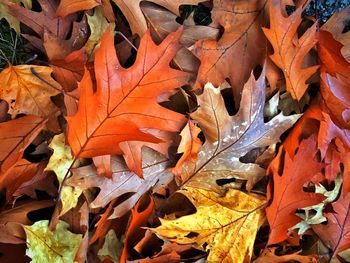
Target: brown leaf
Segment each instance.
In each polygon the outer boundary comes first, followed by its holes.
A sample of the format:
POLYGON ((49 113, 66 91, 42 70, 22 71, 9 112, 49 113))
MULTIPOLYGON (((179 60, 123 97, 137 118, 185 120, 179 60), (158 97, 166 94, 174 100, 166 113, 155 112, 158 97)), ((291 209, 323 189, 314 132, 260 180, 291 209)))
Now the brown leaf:
POLYGON ((255 80, 253 74, 244 87, 242 97, 240 109, 235 116, 229 116, 225 107, 224 101, 220 91, 211 85, 207 84, 202 95, 198 96, 199 108, 190 116, 197 121, 205 136, 206 141, 199 152, 198 156, 198 160, 195 164, 191 163, 185 163, 181 175, 183 181, 193 186, 214 190, 222 194, 223 188, 218 186, 216 182, 219 179, 226 179, 235 178, 243 180, 247 180, 247 189, 251 189, 265 174, 265 170, 252 163, 244 163, 240 161, 240 157, 242 157, 250 151, 256 148, 268 146, 279 141, 280 135, 291 126, 299 117, 299 115, 283 116, 281 113, 265 124, 263 114, 265 97, 264 93, 265 89, 265 77, 264 70, 259 79, 255 80))
POLYGON ((32 222, 28 219, 27 214, 32 211, 48 207, 53 205, 53 202, 50 200, 43 201, 32 201, 24 203, 19 204, 13 208, 0 212, 0 242, 5 243, 16 244, 25 243, 25 234, 22 225, 30 225, 32 222))
POLYGON ((224 29, 224 33, 218 41, 214 40, 201 40, 197 42, 193 53, 201 60, 201 63, 194 88, 202 88, 205 83, 210 82, 215 86, 219 86, 225 82, 226 78, 228 78, 233 89, 235 104, 238 108, 243 87, 255 66, 262 65, 266 52, 266 42, 261 28, 266 0, 235 1, 227 0, 215 0, 212 12, 212 18, 214 22, 224 29))
POLYGON ((129 171, 120 157, 112 157, 112 162, 111 166, 113 175, 112 179, 99 176, 94 166, 87 166, 79 168, 73 170, 73 176, 67 180, 67 185, 84 189, 95 187, 99 187, 101 190, 95 200, 89 205, 93 208, 105 206, 114 199, 128 193, 134 193, 130 197, 115 207, 113 213, 109 218, 121 217, 133 207, 143 194, 147 192, 151 187, 155 191, 163 185, 167 185, 173 178, 173 175, 165 170, 168 167, 169 163, 167 158, 149 148, 144 148, 143 153, 143 171, 144 179, 139 178, 135 173, 129 171))
POLYGON ((4 174, 7 170, 14 166, 18 160, 20 160, 26 147, 30 144, 44 127, 47 120, 39 117, 33 116, 26 116, 21 118, 1 123, 0 124, 0 137, 1 141, 0 152, 0 174, 4 174))
POLYGON ((300 251, 295 252, 295 253, 283 255, 276 255, 276 249, 277 248, 273 247, 272 248, 268 248, 264 249, 261 255, 255 260, 251 263, 263 263, 267 262, 272 263, 287 262, 296 261, 302 263, 317 263, 317 256, 311 255, 300 255, 300 251))

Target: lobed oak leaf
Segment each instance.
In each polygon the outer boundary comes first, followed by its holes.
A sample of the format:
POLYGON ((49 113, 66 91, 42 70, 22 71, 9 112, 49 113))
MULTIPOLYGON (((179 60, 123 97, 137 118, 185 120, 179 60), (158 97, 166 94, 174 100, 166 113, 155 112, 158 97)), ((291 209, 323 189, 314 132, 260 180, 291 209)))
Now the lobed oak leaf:
POLYGON ((290 16, 286 17, 283 15, 280 1, 270 0, 269 2, 270 28, 263 28, 264 33, 273 47, 274 51, 274 54, 270 56, 273 62, 283 71, 286 81, 286 88, 291 94, 294 99, 300 100, 309 86, 305 83, 317 70, 318 66, 314 66, 303 68, 302 65, 305 57, 313 46, 316 44, 316 23, 303 34, 301 38, 298 38, 297 31, 302 19, 301 14, 305 7, 305 3, 296 9, 290 16))
POLYGON ((169 165, 169 159, 149 148, 144 148, 143 151, 143 166, 142 164, 144 179, 139 178, 135 173, 129 171, 121 158, 113 155, 111 162, 111 167, 113 175, 111 179, 99 176, 94 166, 93 165, 73 169, 73 176, 67 179, 66 184, 79 189, 85 189, 93 187, 97 187, 101 189, 95 200, 90 205, 92 208, 103 207, 116 198, 128 193, 132 193, 134 194, 115 207, 113 213, 108 219, 124 216, 123 215, 133 207, 141 197, 141 196, 152 188, 156 191, 159 188, 167 184, 173 179, 173 175, 165 170, 169 165))
POLYGON ((0 90, 0 98, 6 101, 9 105, 9 112, 14 119, 19 114, 30 114, 42 117, 46 117, 57 111, 58 109, 52 101, 50 97, 59 94, 62 88, 51 76, 52 70, 50 67, 30 65, 19 65, 17 66, 9 65, 9 67, 1 71, 0 76, 0 83, 2 84, 0 90))
POLYGON ((66 185, 62 185, 64 178, 71 174, 69 170, 73 165, 74 159, 71 153, 71 150, 69 146, 65 144, 65 136, 63 133, 55 136, 54 137, 49 145, 49 147, 54 151, 44 171, 54 171, 56 175, 61 188, 62 186, 61 194, 60 198, 62 203, 62 209, 60 215, 64 214, 69 210, 77 205, 78 199, 82 192, 82 190, 78 188, 74 188, 66 185))
POLYGON ((219 40, 206 39, 198 41, 195 46, 194 53, 201 61, 194 89, 202 88, 205 83, 210 82, 215 86, 222 85, 225 81, 228 78, 233 89, 235 105, 239 105, 242 90, 244 85, 249 78, 251 72, 255 66, 263 64, 263 60, 266 52, 266 42, 261 27, 264 16, 264 10, 267 0, 253 0, 247 1, 215 0, 212 12, 212 18, 215 23, 224 29, 224 32, 219 40))
POLYGON ((297 209, 318 204, 324 200, 324 195, 304 191, 303 186, 311 181, 315 175, 322 172, 323 165, 317 160, 316 156, 317 150, 315 136, 311 137, 301 142, 299 149, 293 160, 285 153, 282 147, 277 156, 269 166, 268 171, 273 180, 269 182, 268 194, 268 198, 272 199, 271 205, 266 208, 266 214, 271 229, 269 237, 268 244, 275 244, 284 241, 288 237, 287 233, 288 229, 300 222, 301 220, 295 213, 297 209), (280 167, 284 169, 281 171, 280 167))
POLYGON ((77 251, 82 240, 82 234, 75 234, 71 233, 68 229, 69 225, 63 221, 59 221, 54 231, 51 231, 48 226, 50 222, 47 220, 38 221, 31 226, 23 226, 27 236, 27 246, 26 255, 32 258, 32 262, 40 262, 44 259, 50 262, 64 263, 65 262, 74 262, 74 258, 77 251))
POLYGON ((142 38, 135 64, 127 70, 121 67, 116 56, 113 46, 113 33, 107 29, 102 39, 100 48, 95 55, 95 72, 97 84, 97 89, 94 94, 90 73, 86 70, 83 78, 79 85, 80 89, 80 97, 78 111, 74 116, 67 117, 68 125, 67 137, 69 143, 75 156, 87 158, 103 155, 114 154, 123 154, 128 163, 129 168, 141 175, 140 147, 125 147, 126 141, 132 141, 159 143, 164 141, 151 133, 149 130, 177 132, 183 124, 185 120, 184 116, 160 106, 159 102, 165 100, 174 89, 186 83, 190 76, 186 73, 170 68, 168 64, 180 47, 178 41, 181 31, 169 35, 158 47, 152 42, 149 33, 142 38), (163 94, 162 99, 158 97, 163 94))
POLYGON ((239 159, 250 151, 257 148, 271 145, 279 141, 280 135, 293 125, 301 115, 282 116, 282 112, 266 123, 264 122, 265 80, 264 70, 259 79, 255 80, 253 74, 244 87, 239 112, 234 116, 229 116, 222 97, 219 90, 208 83, 204 88, 204 93, 197 98, 199 107, 194 113, 190 113, 192 118, 197 121, 205 136, 206 141, 198 153, 198 160, 196 163, 186 162, 183 167, 181 176, 182 180, 192 186, 201 187, 214 190, 222 193, 222 188, 217 185, 216 180, 235 178, 247 180, 247 189, 251 189, 265 174, 265 170, 253 163, 242 163, 239 159))
POLYGON ((18 119, 12 120, 6 122, 0 123, 0 137, 1 141, 0 152, 0 174, 2 175, 8 170, 12 167, 22 158, 25 148, 31 143, 44 127, 47 121, 48 120, 35 116, 25 116, 18 119))
POLYGON ((162 225, 151 230, 160 237, 181 244, 192 244, 195 248, 209 252, 207 262, 245 262, 250 260, 252 253, 253 245, 255 238, 257 232, 264 219, 263 207, 267 202, 260 196, 252 194, 247 194, 235 189, 230 189, 223 198, 213 192, 190 187, 186 187, 179 191, 179 192, 186 196, 193 204, 196 208, 196 213, 173 220, 160 219, 162 225))
POLYGON ((32 201, 18 204, 14 207, 0 212, 0 242, 7 244, 18 244, 25 243, 25 234, 23 230, 22 225, 28 225, 32 223, 28 218, 27 215, 29 212, 37 210, 48 207, 55 204, 50 200, 46 200, 44 201, 32 201))
POLYGON ((81 10, 88 10, 102 4, 101 0, 89 0, 85 1, 73 0, 60 0, 59 6, 57 7, 56 14, 59 17, 63 17, 81 10))
MULTIPOLYGON (((196 73, 200 64, 198 60, 189 49, 197 41, 201 39, 216 39, 219 35, 219 29, 209 26, 195 25, 192 15, 183 21, 184 30, 180 38, 180 43, 185 46, 179 50, 173 60, 174 64, 180 69, 187 72, 196 73)), ((176 21, 177 15, 162 7, 149 2, 143 1, 140 6, 148 22, 151 34, 156 43, 160 43, 169 33, 177 30, 182 25, 176 21)))
MULTIPOLYGON (((4 5, 3 1, 0 1, 0 20, 3 18, 5 18, 9 24, 11 28, 13 28, 16 32, 18 35, 20 32, 20 24, 18 20, 16 18, 9 14, 7 7, 4 5)), ((32 5, 31 0, 11 0, 11 2, 18 4, 23 3, 24 7, 30 10, 32 5)))
POLYGON ((318 236, 319 236, 326 246, 332 250, 332 259, 336 257, 338 253, 350 247, 350 239, 349 235, 350 227, 350 222, 349 218, 350 214, 350 193, 348 192, 342 191, 338 200, 332 204, 333 211, 329 212, 325 212, 325 216, 327 219, 327 224, 312 225, 312 228, 318 236))

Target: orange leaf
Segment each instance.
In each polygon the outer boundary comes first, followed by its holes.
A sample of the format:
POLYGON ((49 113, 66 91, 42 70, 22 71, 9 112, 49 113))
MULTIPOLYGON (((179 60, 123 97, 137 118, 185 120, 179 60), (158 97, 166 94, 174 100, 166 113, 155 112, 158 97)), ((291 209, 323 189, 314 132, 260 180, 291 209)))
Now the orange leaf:
POLYGON ((91 0, 79 1, 65 0, 61 0, 59 5, 56 11, 56 15, 60 17, 63 16, 67 16, 65 15, 71 14, 78 11, 91 9, 101 4, 101 1, 99 0, 91 0))
POLYGON ((304 9, 303 5, 301 6, 287 18, 282 15, 280 1, 270 0, 269 4, 270 24, 270 29, 264 28, 262 29, 273 47, 274 53, 271 57, 272 61, 282 70, 286 79, 286 88, 291 94, 294 99, 301 99, 308 87, 306 82, 317 70, 318 66, 314 66, 306 68, 302 68, 303 60, 310 50, 316 43, 316 23, 306 31, 300 39, 298 38, 297 31, 302 19, 301 18, 301 14, 304 9))
POLYGON ((182 139, 180 144, 178 148, 178 153, 183 153, 182 157, 179 160, 176 165, 172 170, 172 172, 176 175, 180 176, 182 171, 182 167, 185 162, 196 162, 198 158, 198 153, 202 145, 201 141, 198 137, 198 135, 201 131, 192 121, 188 121, 187 125, 185 127, 182 131, 180 135, 182 136, 182 139))
POLYGON ((26 116, 21 118, 2 123, 0 123, 0 139, 1 143, 0 148, 0 174, 11 168, 19 160, 20 160, 26 147, 30 144, 44 127, 47 121, 48 120, 33 116, 26 116))
MULTIPOLYGON (((181 71, 170 68, 169 63, 180 47, 178 41, 181 31, 173 32, 158 46, 153 43, 149 33, 142 38, 135 63, 130 69, 125 69, 120 66, 114 50, 114 36, 110 29, 107 29, 102 38, 100 49, 96 51, 95 60, 95 73, 97 85, 96 93, 94 92, 90 74, 86 69, 82 80, 79 85, 80 91, 80 99, 77 114, 67 117, 68 125, 68 141, 76 157, 88 158, 102 155, 115 154, 123 154, 127 157, 137 155, 138 148, 134 155, 133 150, 126 154, 119 143, 127 141, 136 141, 158 143, 162 140, 148 132, 147 129, 175 132, 179 131, 185 120, 184 116, 180 114, 167 109, 159 105, 160 100, 158 97, 163 94, 162 101, 176 88, 187 83, 190 75, 181 71)), ((137 159, 139 169, 132 168, 140 175, 141 167, 141 161, 137 159)))

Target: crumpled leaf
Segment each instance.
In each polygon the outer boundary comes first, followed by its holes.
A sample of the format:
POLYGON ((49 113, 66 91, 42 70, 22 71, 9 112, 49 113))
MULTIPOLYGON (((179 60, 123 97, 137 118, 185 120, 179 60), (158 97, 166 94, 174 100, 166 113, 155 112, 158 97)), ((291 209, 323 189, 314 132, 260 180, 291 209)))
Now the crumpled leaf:
POLYGON ((23 226, 27 236, 27 246, 26 255, 32 258, 32 262, 40 262, 45 261, 55 263, 59 263, 74 262, 75 253, 76 253, 82 240, 82 234, 74 234, 67 230, 69 226, 65 221, 59 221, 56 228, 53 232, 48 229, 49 220, 42 220, 38 221, 31 226, 23 226))
POLYGON ((184 116, 161 106, 157 103, 165 100, 175 88, 179 87, 187 82, 189 78, 189 74, 170 68, 169 63, 179 48, 178 40, 181 30, 169 35, 160 45, 156 46, 151 39, 148 33, 142 38, 136 61, 132 67, 125 69, 120 66, 114 50, 113 42, 114 36, 108 28, 102 39, 100 48, 95 55, 95 72, 97 84, 97 89, 94 94, 90 73, 86 70, 83 78, 79 85, 80 89, 80 97, 78 111, 74 116, 67 117, 68 125, 68 141, 75 156, 88 158, 96 156, 112 154, 123 154, 130 170, 134 171, 142 177, 140 154, 143 143, 156 143, 165 142, 156 135, 152 135, 152 130, 164 132, 178 132, 185 120, 184 116), (129 141, 139 141, 137 145, 129 146, 129 141), (158 97, 163 94, 162 98, 158 97))
POLYGON ((135 173, 129 171, 121 158, 114 156, 111 161, 111 166, 113 175, 111 179, 104 177, 98 175, 95 167, 93 165, 73 169, 73 176, 66 181, 67 185, 73 186, 76 189, 86 189, 92 187, 99 187, 101 190, 95 199, 90 205, 93 208, 105 206, 114 199, 122 195, 129 193, 135 193, 124 201, 116 206, 113 213, 109 218, 121 217, 133 207, 143 194, 147 192, 151 187, 155 191, 159 188, 168 184, 173 179, 173 175, 165 169, 169 166, 169 160, 160 154, 149 148, 143 148, 143 171, 144 179, 139 178, 135 173))
POLYGON ((0 174, 4 173, 12 167, 22 158, 25 148, 31 143, 44 127, 47 121, 48 120, 35 116, 25 116, 20 118, 1 123, 0 124, 0 138, 1 142, 0 149, 0 174))
POLYGON ((266 42, 261 28, 266 0, 235 1, 229 0, 215 0, 213 4, 212 18, 216 25, 223 28, 224 32, 219 40, 205 39, 198 41, 195 46, 194 53, 201 61, 201 63, 194 88, 202 88, 205 83, 210 82, 215 86, 222 85, 228 77, 234 93, 235 104, 238 108, 243 87, 255 66, 262 64, 266 53, 266 42))
POLYGON ((184 182, 188 182, 189 185, 214 190, 222 194, 223 189, 216 184, 216 180, 220 179, 239 178, 237 179, 247 180, 247 189, 251 189, 265 174, 265 170, 256 164, 250 163, 242 163, 239 159, 253 149, 270 145, 278 142, 280 135, 293 125, 301 115, 282 116, 282 112, 265 124, 263 114, 265 97, 264 93, 265 89, 265 74, 263 72, 257 81, 252 74, 243 91, 240 109, 235 116, 229 116, 225 107, 224 101, 219 90, 209 84, 205 86, 203 94, 198 97, 199 108, 193 113, 191 113, 191 117, 197 121, 205 136, 206 140, 198 154, 198 161, 194 164, 190 162, 186 162, 183 167, 181 176, 184 182))
POLYGON ((0 90, 0 98, 6 101, 9 105, 9 112, 14 119, 19 114, 30 114, 42 117, 45 117, 53 113, 58 110, 51 100, 50 97, 60 93, 61 87, 51 76, 52 70, 50 67, 31 65, 19 65, 17 66, 9 65, 9 67, 1 71, 0 76, 0 83, 2 84, 0 90))
POLYGON ((324 195, 304 191, 303 186, 311 181, 316 174, 321 173, 323 165, 317 160, 316 156, 317 150, 315 137, 311 136, 310 138, 302 141, 298 151, 293 160, 289 156, 281 147, 277 157, 273 160, 268 169, 268 173, 273 179, 269 182, 268 193, 268 198, 272 199, 271 205, 266 208, 266 214, 271 229, 269 237, 268 244, 275 244, 284 241, 288 236, 288 229, 301 221, 301 219, 295 213, 297 209, 318 204, 324 200, 324 195), (278 167, 283 167, 282 171, 278 167))
POLYGON ((25 243, 25 234, 21 224, 28 225, 32 223, 28 218, 27 215, 29 212, 37 210, 48 207, 54 205, 53 200, 45 200, 43 201, 37 201, 23 202, 21 203, 17 202, 15 207, 5 210, 0 212, 0 243, 11 244, 18 244, 25 243))
POLYGON ((316 43, 316 30, 317 22, 311 27, 298 39, 297 31, 302 19, 301 15, 306 5, 300 5, 290 16, 286 17, 283 15, 280 1, 272 0, 269 3, 270 25, 270 29, 263 28, 264 32, 274 49, 274 54, 270 56, 273 62, 283 71, 286 81, 286 88, 291 94, 294 99, 300 100, 309 86, 305 83, 317 70, 318 66, 314 66, 303 68, 303 60, 310 50, 316 43))
POLYGON ((185 195, 193 204, 197 210, 195 214, 187 215, 174 220, 160 219, 162 225, 151 230, 160 237, 182 244, 192 244, 195 248, 208 251, 209 252, 207 262, 234 262, 236 263, 249 261, 251 255, 256 233, 264 219, 264 215, 263 208, 266 202, 263 197, 252 194, 247 194, 235 189, 230 189, 223 198, 213 192, 190 187, 186 187, 179 191, 179 192, 185 195))
MULTIPOLYGON (((46 171, 54 171, 56 175, 60 185, 61 186, 65 176, 69 176, 70 172, 68 169, 70 169, 72 164, 74 160, 69 146, 65 144, 65 136, 63 133, 55 136, 54 137, 49 145, 49 146, 53 151, 53 153, 45 170, 46 171)), ((78 199, 81 193, 82 193, 82 189, 76 188, 70 186, 64 185, 61 191, 61 195, 62 209, 60 215, 64 214, 69 210, 77 205, 78 199)))

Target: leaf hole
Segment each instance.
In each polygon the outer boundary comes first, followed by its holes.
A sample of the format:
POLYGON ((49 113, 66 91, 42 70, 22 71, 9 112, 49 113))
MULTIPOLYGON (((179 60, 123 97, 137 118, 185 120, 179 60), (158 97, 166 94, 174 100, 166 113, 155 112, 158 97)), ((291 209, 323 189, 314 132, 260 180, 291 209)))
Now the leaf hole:
POLYGON ((185 236, 185 237, 190 238, 194 238, 198 236, 199 234, 195 232, 190 232, 190 233, 185 236))

